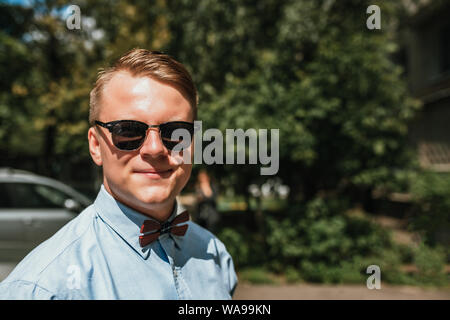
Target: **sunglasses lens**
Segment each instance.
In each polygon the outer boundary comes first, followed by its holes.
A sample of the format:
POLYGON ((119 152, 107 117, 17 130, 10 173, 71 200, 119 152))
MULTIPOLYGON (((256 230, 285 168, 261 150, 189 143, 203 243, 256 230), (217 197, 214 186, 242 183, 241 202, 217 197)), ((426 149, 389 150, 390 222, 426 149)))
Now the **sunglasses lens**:
POLYGON ((188 147, 191 143, 194 130, 194 126, 190 123, 178 122, 170 122, 161 126, 161 136, 163 143, 167 149, 171 150, 178 144, 182 142, 183 144, 181 145, 183 149, 188 147), (187 140, 182 139, 187 137, 187 140))
POLYGON ((112 139, 114 144, 118 149, 125 150, 134 150, 139 148, 145 140, 147 127, 144 123, 142 123, 131 121, 125 121, 117 123, 113 128, 112 131, 112 139))

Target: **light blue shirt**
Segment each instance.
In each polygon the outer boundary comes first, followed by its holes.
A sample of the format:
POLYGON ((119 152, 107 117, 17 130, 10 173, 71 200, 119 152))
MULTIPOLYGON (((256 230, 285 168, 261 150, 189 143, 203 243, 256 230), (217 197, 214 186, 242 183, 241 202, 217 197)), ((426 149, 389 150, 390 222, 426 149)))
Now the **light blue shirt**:
MULTIPOLYGON (((25 257, 5 280, 0 283, 0 299, 230 299, 237 284, 237 279, 232 259, 222 242, 210 232, 191 221, 187 222, 189 226, 184 236, 177 236, 166 233, 161 235, 157 240, 142 249, 139 243, 140 228, 144 220, 150 218, 118 202, 102 186, 95 202, 58 231, 55 235, 41 244, 25 257)), ((185 210, 176 201, 171 219, 185 210)))

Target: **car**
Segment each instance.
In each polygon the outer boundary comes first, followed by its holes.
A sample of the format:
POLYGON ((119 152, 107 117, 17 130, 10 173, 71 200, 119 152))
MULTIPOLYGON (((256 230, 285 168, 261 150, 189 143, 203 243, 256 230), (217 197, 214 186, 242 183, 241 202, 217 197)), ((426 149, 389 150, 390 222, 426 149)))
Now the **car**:
POLYGON ((19 261, 34 248, 57 232, 62 226, 78 215, 81 211, 92 203, 92 199, 75 190, 62 182, 26 171, 9 168, 0 168, 0 261, 19 261))

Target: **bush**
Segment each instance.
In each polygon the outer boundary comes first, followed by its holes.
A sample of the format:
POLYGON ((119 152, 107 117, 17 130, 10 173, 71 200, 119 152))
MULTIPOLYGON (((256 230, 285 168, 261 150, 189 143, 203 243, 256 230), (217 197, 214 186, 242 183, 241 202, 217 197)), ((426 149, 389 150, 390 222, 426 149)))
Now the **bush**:
POLYGON ((381 276, 381 280, 389 283, 402 284, 407 284, 408 279, 405 279, 402 273, 400 267, 402 262, 400 253, 394 248, 387 248, 378 254, 380 255, 368 257, 360 259, 359 263, 360 267, 365 269, 363 271, 367 278, 366 270, 369 265, 376 265, 380 267, 381 276))
POLYGON ((413 202, 413 216, 412 225, 413 229, 424 232, 426 244, 433 245, 438 243, 439 232, 450 233, 450 174, 429 172, 420 172, 411 183, 411 191, 413 202))
POLYGON ((247 268, 243 270, 238 273, 239 281, 243 281, 248 282, 255 284, 275 284, 278 282, 273 275, 264 268, 255 267, 253 268, 247 268))
POLYGON ((291 266, 299 270, 305 280, 317 282, 339 282, 343 279, 360 279, 360 273, 351 262, 355 256, 362 256, 366 257, 379 255, 385 249, 393 246, 390 236, 387 232, 363 217, 349 217, 344 215, 345 205, 336 199, 328 199, 316 198, 303 207, 296 207, 297 212, 289 212, 286 218, 279 220, 272 217, 267 217, 267 227, 268 267, 275 272, 283 272, 287 266, 291 266), (349 276, 349 272, 356 272, 356 276, 349 276))
POLYGON ((286 281, 289 283, 294 283, 299 282, 303 280, 301 274, 298 269, 289 266, 289 267, 286 268, 285 273, 286 281))
POLYGON ((224 242, 233 258, 237 269, 250 268, 244 275, 250 281, 256 283, 266 283, 264 272, 253 272, 255 267, 280 274, 284 274, 287 282, 306 281, 320 283, 355 283, 364 284, 369 275, 365 272, 370 264, 380 266, 382 280, 389 283, 409 285, 426 284, 438 285, 449 283, 442 271, 445 261, 445 250, 441 248, 433 248, 424 244, 417 248, 395 244, 387 230, 376 224, 363 214, 355 215, 346 214, 346 206, 344 202, 331 198, 316 198, 306 204, 293 206, 286 213, 264 214, 265 223, 263 235, 248 232, 244 226, 223 229, 219 234, 219 238, 224 242), (402 271, 401 266, 406 263, 414 263, 418 270, 418 274, 408 274, 402 271))
POLYGON ((446 260, 445 251, 440 247, 432 248, 422 243, 415 251, 414 262, 418 270, 417 279, 419 282, 423 283, 440 284, 445 283, 446 277, 444 270, 446 260))
POLYGON ((248 264, 249 256, 249 247, 244 238, 242 234, 233 229, 229 228, 225 228, 218 234, 218 238, 224 243, 228 251, 233 258, 234 263, 236 267, 244 266, 248 264))
POLYGON ((360 282, 362 278, 357 270, 353 269, 350 265, 340 265, 334 266, 328 265, 322 262, 314 263, 305 260, 301 264, 302 276, 306 281, 318 283, 331 283, 354 282, 360 282))
POLYGON ((247 230, 243 226, 239 226, 234 228, 227 227, 218 232, 217 237, 223 242, 231 256, 233 257, 233 261, 236 268, 243 268, 253 266, 262 266, 266 261, 266 256, 264 252, 264 245, 259 238, 258 234, 252 233, 247 230))

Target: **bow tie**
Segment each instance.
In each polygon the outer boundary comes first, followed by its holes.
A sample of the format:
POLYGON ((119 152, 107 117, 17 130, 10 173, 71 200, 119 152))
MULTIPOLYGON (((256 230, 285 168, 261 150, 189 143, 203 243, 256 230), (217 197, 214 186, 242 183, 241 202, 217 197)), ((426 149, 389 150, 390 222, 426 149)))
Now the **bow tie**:
POLYGON ((167 233, 171 233, 178 236, 184 236, 189 225, 185 224, 180 226, 175 225, 185 222, 189 220, 189 215, 188 211, 185 211, 175 217, 172 221, 167 221, 163 223, 158 222, 153 220, 145 220, 142 225, 140 231, 141 233, 145 233, 153 231, 157 231, 149 234, 139 236, 139 242, 142 248, 156 240, 161 234, 167 233))

